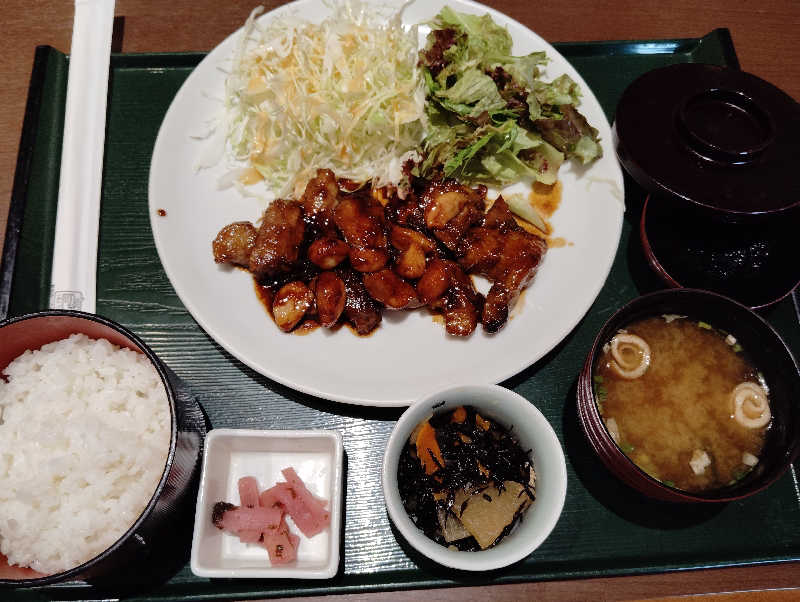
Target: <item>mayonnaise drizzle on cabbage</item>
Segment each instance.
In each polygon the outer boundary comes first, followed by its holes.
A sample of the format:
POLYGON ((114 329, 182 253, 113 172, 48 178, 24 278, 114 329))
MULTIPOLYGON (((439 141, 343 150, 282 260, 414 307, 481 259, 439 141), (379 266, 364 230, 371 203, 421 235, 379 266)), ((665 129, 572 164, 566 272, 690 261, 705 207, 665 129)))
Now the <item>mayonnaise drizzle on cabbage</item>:
POLYGON ((229 145, 235 159, 249 163, 277 196, 298 195, 318 168, 330 168, 338 176, 361 182, 372 181, 374 186, 396 185, 402 180, 402 164, 410 157, 415 157, 423 136, 425 90, 417 65, 418 37, 416 26, 404 29, 399 12, 387 17, 355 0, 335 5, 334 15, 315 25, 285 15, 262 25, 256 19, 261 11, 257 8, 247 20, 231 73, 226 80, 226 104, 229 145))

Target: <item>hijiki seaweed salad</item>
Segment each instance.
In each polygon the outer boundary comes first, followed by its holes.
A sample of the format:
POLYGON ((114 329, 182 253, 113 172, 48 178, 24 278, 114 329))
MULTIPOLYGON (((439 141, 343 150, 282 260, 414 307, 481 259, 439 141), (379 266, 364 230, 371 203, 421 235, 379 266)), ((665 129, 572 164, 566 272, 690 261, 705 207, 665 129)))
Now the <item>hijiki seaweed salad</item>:
POLYGON ((512 432, 490 418, 482 416, 471 406, 461 406, 436 414, 416 427, 401 453, 398 469, 398 484, 402 503, 413 522, 431 539, 444 546, 452 546, 462 551, 475 551, 492 547, 501 541, 514 527, 534 500, 535 474, 530 457, 530 450, 523 450, 512 432))

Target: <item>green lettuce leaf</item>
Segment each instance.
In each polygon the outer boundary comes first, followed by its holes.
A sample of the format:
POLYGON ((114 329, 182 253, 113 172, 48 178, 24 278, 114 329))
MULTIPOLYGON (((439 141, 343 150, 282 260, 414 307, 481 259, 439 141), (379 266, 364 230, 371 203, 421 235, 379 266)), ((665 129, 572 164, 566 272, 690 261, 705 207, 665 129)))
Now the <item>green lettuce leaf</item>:
POLYGON ((602 156, 602 149, 597 141, 588 135, 582 135, 572 150, 571 155, 577 157, 584 164, 588 164, 596 158, 602 156))
POLYGON ((549 83, 540 81, 536 81, 533 89, 537 99, 541 104, 554 105, 563 105, 568 104, 577 105, 580 101, 580 88, 568 75, 564 74, 549 83))
POLYGON ((439 89, 433 93, 437 98, 449 101, 449 106, 455 111, 462 115, 476 117, 485 111, 490 112, 502 110, 507 103, 501 96, 492 78, 476 68, 472 68, 463 72, 451 87, 444 89, 439 89))
POLYGON ((602 156, 602 148, 599 144, 598 131, 588 123, 585 117, 576 110, 573 105, 568 104, 557 107, 560 114, 556 117, 538 119, 535 123, 536 127, 543 137, 547 141, 570 158, 576 158, 585 164, 602 156))
POLYGON ((449 7, 445 6, 430 25, 437 29, 452 27, 466 33, 473 48, 482 50, 483 56, 507 56, 511 55, 512 41, 511 36, 505 28, 501 27, 494 22, 488 13, 481 16, 457 12, 449 7))
POLYGON ((440 176, 503 186, 518 181, 522 178, 529 178, 549 184, 556 182, 558 169, 563 162, 564 156, 535 133, 526 130, 510 119, 499 126, 489 124, 467 133, 463 128, 452 128, 441 125, 434 128, 426 140, 426 158, 422 165, 422 175, 435 169, 435 165, 442 165, 440 176))
POLYGON ((503 57, 491 67, 500 66, 514 78, 518 82, 527 88, 532 89, 540 74, 539 66, 548 62, 545 52, 541 51, 518 57, 512 56, 503 57))
POLYGON ((429 125, 423 145, 423 159, 413 171, 417 176, 458 178, 466 182, 478 182, 502 186, 526 179, 534 179, 552 185, 557 179, 558 169, 566 158, 574 158, 585 163, 602 155, 596 131, 574 107, 580 102, 580 88, 565 74, 549 82, 541 81, 541 68, 548 60, 543 51, 521 56, 511 55, 512 40, 508 31, 494 22, 489 15, 462 14, 446 6, 431 23, 434 32, 429 35, 421 60, 427 91, 426 113, 429 125))

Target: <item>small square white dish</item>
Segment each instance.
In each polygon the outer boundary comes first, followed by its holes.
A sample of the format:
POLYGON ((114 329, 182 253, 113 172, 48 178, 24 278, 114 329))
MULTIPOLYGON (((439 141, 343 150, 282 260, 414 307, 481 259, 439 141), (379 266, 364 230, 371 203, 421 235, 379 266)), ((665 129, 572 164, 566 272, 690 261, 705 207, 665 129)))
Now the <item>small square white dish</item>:
POLYGON ((343 444, 340 432, 323 430, 279 430, 213 429, 207 435, 197 502, 190 563, 191 570, 196 576, 218 578, 281 578, 324 579, 331 578, 339 571, 343 484, 343 444), (290 530, 301 538, 296 561, 287 565, 271 566, 267 551, 260 545, 242 543, 238 538, 215 527, 211 518, 214 504, 221 501, 239 505, 238 480, 246 476, 256 477, 260 492, 285 479, 280 471, 292 466, 312 494, 328 501, 331 518, 330 528, 310 538, 305 537, 287 515, 290 530))

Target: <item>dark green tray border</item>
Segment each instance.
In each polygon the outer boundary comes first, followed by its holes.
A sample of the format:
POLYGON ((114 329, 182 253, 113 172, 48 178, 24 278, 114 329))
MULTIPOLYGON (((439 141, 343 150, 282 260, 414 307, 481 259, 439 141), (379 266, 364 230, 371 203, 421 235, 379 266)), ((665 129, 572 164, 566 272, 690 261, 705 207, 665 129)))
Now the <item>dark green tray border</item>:
MULTIPOLYGON (((10 211, 0 277, 0 318, 7 313, 13 299, 19 300, 19 309, 45 307, 48 299, 49 259, 38 263, 38 273, 24 282, 13 277, 18 268, 24 268, 16 259, 36 248, 47 259, 52 251, 52 228, 55 220, 54 209, 29 202, 31 198, 52 199, 57 191, 47 187, 47 180, 57 188, 58 151, 63 123, 63 116, 42 100, 67 83, 65 61, 49 61, 54 49, 39 46, 36 51, 10 211), (31 210, 31 223, 39 223, 43 226, 26 240, 22 235, 26 212, 31 210), (46 151, 36 145, 39 124, 45 124, 44 130, 51 134, 46 151), (35 165, 50 172, 50 177, 37 179, 35 165), (40 162, 43 156, 54 160, 40 162)), ((379 573, 380 582, 375 581, 376 574, 345 575, 335 583, 267 582, 270 587, 250 582, 193 583, 185 571, 156 591, 147 592, 146 599, 205 598, 237 597, 246 598, 327 593, 341 593, 487 583, 509 583, 521 581, 651 573, 723 566, 800 560, 800 550, 787 548, 787 554, 760 559, 751 557, 744 562, 736 558, 722 558, 706 563, 653 565, 645 562, 632 562, 630 567, 599 566, 595 570, 578 567, 570 572, 541 562, 535 575, 518 575, 454 576, 452 582, 423 569, 420 574, 410 576, 407 570, 379 573)), ((702 39, 650 41, 569 43, 555 45, 567 57, 603 60, 619 55, 690 53, 696 62, 720 63, 739 67, 728 30, 716 30, 702 39)), ((150 67, 155 59, 164 67, 191 68, 204 57, 204 53, 170 54, 114 55, 111 67, 150 67)), ((81 583, 71 583, 36 591, 16 592, 20 599, 65 598, 101 597, 102 592, 81 583)), ((587 74, 582 73, 593 88, 598 86, 587 74)), ((796 292, 793 306, 797 309, 796 292)))

